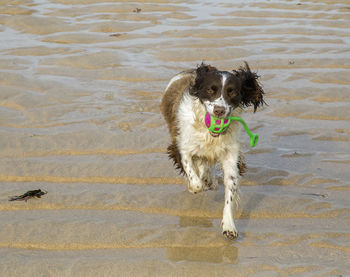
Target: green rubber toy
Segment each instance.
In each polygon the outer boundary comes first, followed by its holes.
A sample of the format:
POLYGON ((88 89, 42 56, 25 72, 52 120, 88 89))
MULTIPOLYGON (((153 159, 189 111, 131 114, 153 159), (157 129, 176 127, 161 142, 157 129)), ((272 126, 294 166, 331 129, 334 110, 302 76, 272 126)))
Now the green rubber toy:
POLYGON ((257 144, 259 139, 259 135, 257 134, 252 133, 245 122, 242 118, 238 117, 231 116, 226 118, 218 118, 211 115, 207 112, 206 116, 205 117, 205 123, 208 129, 212 132, 217 133, 221 133, 227 130, 232 120, 237 121, 239 121, 243 126, 250 138, 250 146, 254 148, 257 144))

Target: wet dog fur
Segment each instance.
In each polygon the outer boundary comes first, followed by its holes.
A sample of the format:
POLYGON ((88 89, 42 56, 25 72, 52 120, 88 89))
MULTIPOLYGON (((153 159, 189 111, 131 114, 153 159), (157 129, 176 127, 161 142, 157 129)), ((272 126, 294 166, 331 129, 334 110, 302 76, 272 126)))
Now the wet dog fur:
POLYGON ((168 126, 172 141, 168 148, 169 157, 174 161, 174 165, 187 177, 188 191, 195 193, 215 188, 218 180, 211 174, 212 167, 219 163, 224 173, 225 201, 223 213, 222 226, 223 234, 230 239, 236 238, 238 233, 234 223, 233 203, 238 197, 239 180, 245 171, 245 165, 244 158, 240 150, 239 138, 240 134, 240 124, 234 121, 224 133, 216 134, 209 131, 204 122, 204 117, 207 112, 222 119, 228 116, 239 116, 245 107, 253 106, 255 111, 264 104, 264 92, 258 81, 259 76, 250 70, 249 65, 245 62, 245 66, 231 72, 225 71, 220 71, 216 68, 202 63, 198 68, 181 72, 172 78, 166 88, 161 105, 161 109, 168 126))

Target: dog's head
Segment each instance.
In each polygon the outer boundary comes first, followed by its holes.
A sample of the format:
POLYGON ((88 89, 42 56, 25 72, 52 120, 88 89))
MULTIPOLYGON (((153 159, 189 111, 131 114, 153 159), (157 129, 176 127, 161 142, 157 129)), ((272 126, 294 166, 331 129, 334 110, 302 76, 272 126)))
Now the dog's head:
POLYGON ((192 96, 198 97, 205 106, 207 111, 212 115, 219 118, 226 118, 236 107, 246 107, 254 105, 254 113, 258 107, 264 104, 263 96, 264 92, 258 82, 259 75, 251 71, 247 63, 244 64, 246 66, 232 72, 218 70, 214 67, 202 63, 197 69, 195 82, 189 91, 192 96))

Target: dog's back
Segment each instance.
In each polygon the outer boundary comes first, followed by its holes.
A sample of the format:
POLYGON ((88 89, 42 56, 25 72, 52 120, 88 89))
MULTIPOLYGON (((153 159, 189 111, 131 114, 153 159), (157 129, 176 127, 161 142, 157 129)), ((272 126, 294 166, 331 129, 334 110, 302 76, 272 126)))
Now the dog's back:
POLYGON ((172 138, 175 138, 177 134, 176 116, 179 106, 184 94, 194 82, 196 75, 195 69, 185 71, 181 72, 173 77, 169 82, 162 100, 161 105, 161 110, 166 121, 168 125, 169 131, 172 138))
POLYGON ((174 164, 177 169, 179 169, 180 173, 184 174, 181 158, 175 139, 178 133, 177 118, 176 119, 179 106, 184 94, 194 82, 196 75, 195 69, 185 71, 181 72, 174 76, 169 82, 165 91, 161 104, 161 110, 164 117, 167 123, 170 135, 172 139, 172 143, 168 146, 167 151, 170 159, 174 161, 174 164))

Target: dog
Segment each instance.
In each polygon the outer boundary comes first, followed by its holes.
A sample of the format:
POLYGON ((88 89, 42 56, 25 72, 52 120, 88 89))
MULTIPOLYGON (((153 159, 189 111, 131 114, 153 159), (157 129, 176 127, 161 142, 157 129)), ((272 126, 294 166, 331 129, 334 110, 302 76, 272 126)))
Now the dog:
POLYGON ((218 118, 225 118, 229 116, 239 116, 245 107, 253 106, 255 113, 257 108, 264 105, 264 92, 258 80, 259 76, 250 70, 248 63, 233 72, 221 71, 214 67, 203 63, 196 68, 181 72, 173 77, 168 84, 161 102, 161 110, 167 124, 172 141, 168 148, 168 155, 173 161, 177 169, 187 177, 188 190, 193 193, 214 189, 218 182, 211 172, 216 163, 221 165, 225 190, 225 202, 223 211, 222 226, 223 235, 230 239, 235 239, 238 235, 234 221, 233 202, 238 199, 239 180, 245 171, 244 157, 240 150, 239 138, 240 134, 240 124, 236 121, 232 122, 228 128, 222 133, 216 133, 209 131, 203 120, 207 113, 218 118))

